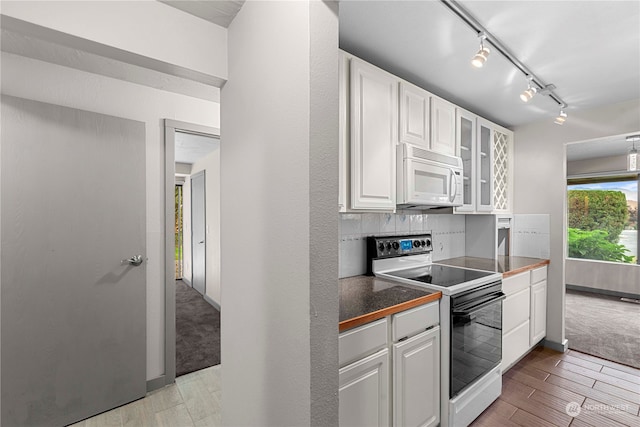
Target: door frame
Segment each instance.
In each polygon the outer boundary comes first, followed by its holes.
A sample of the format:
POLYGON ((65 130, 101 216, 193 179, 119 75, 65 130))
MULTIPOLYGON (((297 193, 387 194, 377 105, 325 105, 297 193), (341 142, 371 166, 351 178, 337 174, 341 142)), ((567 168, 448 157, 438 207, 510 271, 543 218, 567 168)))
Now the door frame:
POLYGON ((174 227, 175 222, 174 197, 175 173, 175 132, 178 131, 220 138, 220 129, 202 125, 169 119, 164 119, 164 148, 165 160, 164 173, 165 213, 164 217, 165 227, 165 279, 164 283, 165 289, 165 349, 164 366, 164 381, 158 381, 148 382, 148 392, 157 389, 175 382, 176 365, 175 297, 175 270, 174 266, 175 248, 174 227))
POLYGON ((204 278, 203 291, 202 295, 206 300, 206 283, 207 271, 206 266, 207 246, 206 242, 207 234, 207 224, 206 217, 207 219, 206 202, 207 204, 206 195, 206 182, 207 178, 205 169, 194 174, 190 175, 190 200, 191 204, 190 217, 191 239, 190 243, 191 245, 191 287, 197 291, 194 285, 194 244, 195 239, 193 234, 194 226, 193 213, 194 215, 193 204, 193 179, 202 175, 204 180, 204 192, 203 196, 204 204, 204 217, 205 241, 204 278))

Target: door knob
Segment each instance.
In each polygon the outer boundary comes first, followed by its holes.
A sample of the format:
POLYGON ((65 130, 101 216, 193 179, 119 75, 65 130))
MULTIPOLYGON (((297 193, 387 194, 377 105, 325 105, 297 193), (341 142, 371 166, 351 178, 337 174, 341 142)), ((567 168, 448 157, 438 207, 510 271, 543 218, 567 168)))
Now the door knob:
POLYGON ((124 259, 120 262, 123 264, 128 264, 134 266, 139 266, 142 264, 143 260, 143 256, 141 255, 135 255, 127 259, 124 259))

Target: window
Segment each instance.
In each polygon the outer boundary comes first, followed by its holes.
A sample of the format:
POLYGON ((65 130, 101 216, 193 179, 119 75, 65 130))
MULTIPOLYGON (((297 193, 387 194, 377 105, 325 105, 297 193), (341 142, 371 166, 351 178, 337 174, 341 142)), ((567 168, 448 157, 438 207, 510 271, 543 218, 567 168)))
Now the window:
POLYGON ((602 176, 586 178, 568 178, 568 257, 578 258, 628 263, 638 263, 638 174, 618 176, 602 176))

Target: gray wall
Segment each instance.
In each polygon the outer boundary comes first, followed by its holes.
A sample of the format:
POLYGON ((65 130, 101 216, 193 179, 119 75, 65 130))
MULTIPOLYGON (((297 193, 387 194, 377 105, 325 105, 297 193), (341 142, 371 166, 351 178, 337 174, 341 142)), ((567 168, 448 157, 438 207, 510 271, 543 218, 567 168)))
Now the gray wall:
POLYGON ((223 425, 337 425, 337 325, 338 321, 337 278, 337 170, 338 134, 337 17, 324 2, 246 2, 228 29, 229 79, 221 92, 221 159, 221 253, 222 299, 226 307, 222 312, 222 387, 223 425))
POLYGON ((603 172, 622 171, 627 169, 627 156, 610 156, 608 157, 603 157, 594 159, 590 159, 571 161, 567 161, 567 176, 603 172))
POLYGON ((548 286, 547 338, 554 343, 562 343, 564 339, 565 272, 564 268, 565 250, 564 225, 566 218, 566 154, 565 143, 637 131, 640 127, 640 98, 625 102, 580 112, 568 111, 569 117, 563 126, 555 125, 551 117, 547 120, 517 127, 513 129, 515 133, 515 184, 515 213, 545 213, 550 215, 550 255, 551 261, 548 272, 548 286))

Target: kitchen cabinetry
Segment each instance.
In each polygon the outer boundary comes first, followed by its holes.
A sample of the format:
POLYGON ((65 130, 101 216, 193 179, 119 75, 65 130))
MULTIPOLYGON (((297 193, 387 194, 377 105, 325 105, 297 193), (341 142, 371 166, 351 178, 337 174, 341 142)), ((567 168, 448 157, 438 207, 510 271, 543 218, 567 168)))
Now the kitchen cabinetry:
POLYGON ((397 343, 393 345, 393 418, 395 426, 437 426, 440 419, 439 395, 440 357, 440 331, 438 327, 397 343))
POLYGON ((546 336, 546 287, 547 267, 545 266, 534 270, 528 271, 503 279, 503 291, 506 295, 503 305, 503 347, 502 368, 503 372, 512 366, 540 341, 546 336))
POLYGON ((456 114, 457 143, 460 148, 460 155, 463 160, 463 205, 456 208, 456 212, 463 213, 510 213, 512 209, 512 195, 513 133, 506 129, 462 109, 458 108, 456 114))
POLYGON ((531 278, 530 311, 531 315, 530 326, 530 340, 529 345, 533 346, 546 336, 546 319, 547 297, 547 266, 531 271, 531 278))
POLYGON ((456 136, 456 128, 455 105, 429 93, 425 90, 402 80, 400 86, 400 142, 410 143, 425 149, 453 156, 458 156, 456 136))
POLYGON ((414 85, 404 82, 400 82, 400 142, 404 142, 413 144, 425 149, 429 149, 430 128, 430 93, 414 85))
POLYGON ((512 209, 512 156, 513 135, 510 131, 459 108, 453 104, 341 50, 339 57, 339 143, 339 186, 338 203, 340 212, 396 212, 396 144, 408 143, 427 150, 453 156, 462 156, 464 165, 463 206, 455 209, 458 213, 510 213, 512 209))
POLYGON ((463 162, 463 205, 455 209, 459 212, 471 212, 475 211, 476 200, 476 163, 475 159, 476 155, 476 122, 477 116, 471 113, 461 109, 457 109, 456 114, 457 137, 460 150, 460 156, 463 162))
MULTIPOLYGON (((344 193, 339 195, 343 210, 395 211, 396 171, 395 153, 398 140, 398 87, 399 79, 380 69, 356 58, 342 56, 341 67, 343 74, 348 70, 348 83, 349 113, 341 112, 341 124, 343 129, 349 129, 348 140, 345 133, 341 132, 342 147, 348 146, 348 173, 343 163, 341 173, 344 179, 350 178, 349 194, 344 193)), ((343 104, 347 95, 347 77, 343 76, 342 94, 343 104)), ((343 149, 343 158, 346 153, 343 149)))
POLYGON ((432 151, 440 152, 448 155, 457 156, 458 152, 456 142, 455 119, 455 106, 439 97, 431 96, 431 136, 430 147, 432 151))
POLYGON ((388 339, 388 320, 384 318, 345 332, 339 335, 339 362, 340 366, 339 375, 339 413, 340 425, 351 426, 389 426, 390 384, 389 351, 387 343, 388 339))
POLYGON ((435 301, 341 333, 339 337, 339 421, 340 425, 382 426, 386 425, 405 426, 437 426, 440 421, 440 349, 439 302, 435 301))
POLYGON ((339 370, 339 424, 345 426, 389 426, 389 351, 385 349, 339 370))

